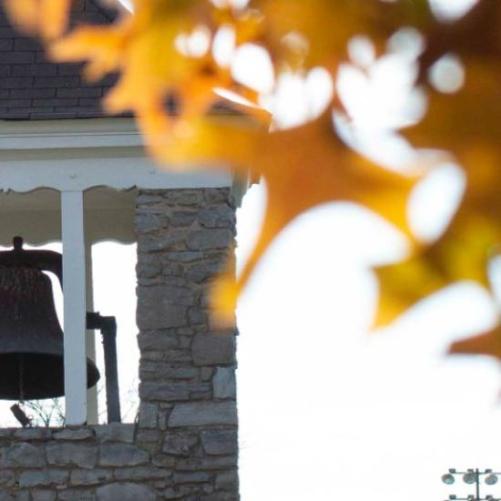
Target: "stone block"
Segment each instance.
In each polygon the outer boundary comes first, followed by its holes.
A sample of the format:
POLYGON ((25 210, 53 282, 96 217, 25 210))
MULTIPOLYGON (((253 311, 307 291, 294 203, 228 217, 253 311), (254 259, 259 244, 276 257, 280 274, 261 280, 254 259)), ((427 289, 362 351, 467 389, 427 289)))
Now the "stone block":
POLYGON ((238 471, 236 470, 227 471, 223 472, 217 474, 215 484, 216 490, 231 491, 237 492, 239 484, 238 471))
POLYGON ((103 466, 114 466, 118 467, 125 466, 132 466, 144 464, 149 461, 149 454, 145 451, 131 444, 106 444, 100 447, 100 457, 99 464, 103 466))
POLYGON ((199 214, 199 221, 201 225, 207 228, 234 228, 236 221, 235 211, 228 205, 223 205, 216 207, 211 207, 201 210, 199 214))
POLYGON ((190 325, 208 325, 208 316, 206 311, 198 306, 196 306, 189 309, 188 314, 188 320, 190 325))
POLYGON ((189 263, 197 261, 203 258, 204 254, 199 251, 182 251, 180 252, 169 252, 164 256, 164 260, 184 263, 189 263))
POLYGON ((204 196, 207 203, 212 204, 227 203, 230 197, 230 193, 228 188, 216 188, 212 189, 208 189, 204 190, 204 196))
POLYGON ((28 443, 18 443, 20 444, 15 444, 4 450, 3 461, 4 465, 14 467, 23 467, 32 468, 41 467, 46 464, 43 449, 40 448, 28 443))
POLYGON ((136 231, 140 233, 148 233, 157 231, 168 227, 169 223, 169 220, 165 214, 161 214, 149 212, 143 212, 136 214, 135 221, 134 220, 136 231))
POLYGON ((66 440, 77 441, 89 439, 94 437, 93 429, 89 428, 74 428, 76 429, 68 428, 64 428, 63 430, 55 432, 52 437, 57 440, 66 440))
POLYGON ((156 428, 158 425, 158 408, 156 404, 145 402, 141 402, 139 409, 139 417, 138 421, 139 427, 146 428, 156 428))
POLYGON ((135 425, 131 423, 110 423, 110 424, 95 426, 94 429, 98 441, 102 443, 111 442, 116 442, 131 443, 134 441, 135 425))
POLYGON ((142 443, 158 443, 161 439, 162 434, 160 430, 154 429, 138 429, 136 436, 136 443, 141 446, 142 443))
POLYGON ((48 463, 52 465, 69 466, 75 466, 85 468, 92 468, 96 465, 97 461, 98 450, 96 446, 79 443, 68 443, 63 442, 50 444, 46 447, 48 463))
POLYGON ((26 428, 24 429, 19 429, 15 431, 14 435, 16 439, 24 440, 28 441, 33 440, 42 440, 50 438, 52 434, 51 430, 47 428, 26 428))
POLYGON ((162 495, 162 499, 170 500, 175 499, 180 499, 187 500, 189 494, 193 494, 193 488, 189 486, 179 486, 177 487, 170 487, 163 491, 162 495))
POLYGON ((26 488, 44 486, 48 486, 53 484, 58 485, 63 485, 67 483, 69 476, 69 471, 56 469, 57 470, 49 470, 45 469, 43 470, 28 470, 22 471, 19 477, 19 486, 26 488))
POLYGON ((111 470, 95 468, 91 470, 72 470, 70 478, 70 482, 72 486, 85 486, 94 485, 109 481, 113 478, 113 474, 111 470))
POLYGON ((190 367, 173 367, 162 362, 157 362, 141 361, 140 372, 141 380, 145 380, 145 376, 149 379, 159 379, 188 380, 197 378, 200 370, 198 368, 190 367))
POLYGON ((170 216, 171 225, 175 227, 179 227, 190 226, 197 218, 197 211, 192 211, 183 210, 179 211, 173 211, 170 216))
POLYGON ((200 366, 220 365, 231 364, 235 363, 235 346, 236 348, 235 337, 231 334, 223 334, 219 335, 207 334, 199 334, 194 337, 192 347, 193 361, 195 365, 200 366))
POLYGON ((168 383, 146 382, 140 384, 139 392, 141 399, 148 400, 153 400, 169 402, 189 400, 191 395, 197 393, 202 393, 207 394, 210 390, 210 385, 203 383, 194 383, 182 382, 168 383))
POLYGON ((184 206, 197 206, 201 204, 203 200, 203 193, 199 190, 177 189, 175 190, 170 190, 166 193, 165 198, 171 202, 184 206))
POLYGON ((204 472, 178 472, 174 473, 173 480, 175 484, 196 483, 201 483, 210 481, 211 477, 208 473, 204 472))
POLYGON ((138 277, 143 278, 152 278, 156 277, 161 274, 162 270, 162 266, 158 259, 157 260, 147 261, 146 262, 142 260, 136 264, 136 272, 138 277))
POLYGON ((31 495, 32 501, 55 501, 56 499, 56 493, 54 490, 42 489, 34 489, 31 493, 31 495))
POLYGON ((197 283, 201 283, 209 279, 212 279, 221 269, 223 264, 222 260, 218 259, 213 261, 204 261, 204 262, 191 265, 187 270, 185 275, 188 280, 197 283))
POLYGON ((189 456, 198 443, 198 437, 193 434, 181 434, 167 433, 165 437, 164 443, 162 451, 167 454, 177 456, 183 456, 185 457, 189 456))
POLYGON ((202 431, 201 436, 202 445, 206 453, 210 455, 225 455, 236 454, 238 451, 238 441, 237 432, 233 430, 208 430, 206 431, 202 431))
POLYGON ((138 288, 137 321, 139 328, 143 330, 154 329, 163 329, 175 327, 179 327, 187 325, 187 307, 180 304, 172 304, 172 298, 167 296, 168 288, 160 286, 141 287, 138 288))
POLYGON ((156 468, 158 467, 147 465, 149 466, 141 466, 120 468, 115 470, 115 476, 116 480, 131 480, 135 481, 148 480, 164 480, 172 476, 171 472, 167 471, 163 468, 156 468))
POLYGON ((174 335, 158 332, 156 333, 142 333, 137 336, 139 348, 142 351, 150 350, 157 351, 166 351, 171 349, 175 349, 179 347, 179 337, 174 335))
POLYGON ((67 489, 58 492, 58 501, 96 501, 96 496, 94 490, 86 489, 67 489))
POLYGON ((232 231, 228 229, 208 229, 204 230, 192 231, 186 238, 186 242, 188 249, 193 250, 227 249, 233 241, 234 237, 232 231))
POLYGON ((145 253, 150 252, 159 252, 171 250, 179 251, 184 249, 184 243, 186 238, 185 231, 181 230, 177 230, 159 234, 161 235, 149 234, 139 234, 138 239, 138 247, 140 251, 145 253))
POLYGON ((238 463, 237 455, 225 456, 218 456, 212 456, 201 458, 197 457, 181 458, 176 462, 176 469, 184 471, 204 471, 229 469, 229 468, 233 469, 237 467, 237 461, 238 463))
POLYGON ((123 483, 112 483, 98 488, 96 492, 97 497, 97 501, 156 501, 158 497, 154 491, 149 486, 127 482, 123 483))
POLYGON ((169 417, 168 422, 168 427, 200 426, 211 425, 237 425, 237 415, 236 404, 231 400, 226 402, 204 402, 184 403, 176 404, 169 417))
POLYGON ((236 381, 235 372, 234 368, 230 367, 218 367, 213 378, 213 392, 214 398, 219 399, 236 399, 236 381))
POLYGON ((15 475, 14 471, 3 468, 0 468, 0 485, 6 486, 10 486, 14 484, 15 480, 15 475))
POLYGON ((239 499, 234 493, 222 492, 218 491, 220 492, 215 492, 198 498, 197 501, 236 501, 239 499))

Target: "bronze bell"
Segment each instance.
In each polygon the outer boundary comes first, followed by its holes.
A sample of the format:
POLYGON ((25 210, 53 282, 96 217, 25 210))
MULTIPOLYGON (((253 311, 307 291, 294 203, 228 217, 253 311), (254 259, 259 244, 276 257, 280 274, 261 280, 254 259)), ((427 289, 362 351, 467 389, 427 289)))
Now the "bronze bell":
MULTIPOLYGON (((0 252, 0 399, 9 400, 24 400, 60 397, 64 395, 63 334, 55 310, 51 281, 41 270, 53 271, 62 282, 61 255, 53 251, 23 250, 21 237, 14 237, 14 250, 0 252)), ((96 384, 100 376, 97 368, 91 360, 87 358, 87 386, 91 387, 96 384)))

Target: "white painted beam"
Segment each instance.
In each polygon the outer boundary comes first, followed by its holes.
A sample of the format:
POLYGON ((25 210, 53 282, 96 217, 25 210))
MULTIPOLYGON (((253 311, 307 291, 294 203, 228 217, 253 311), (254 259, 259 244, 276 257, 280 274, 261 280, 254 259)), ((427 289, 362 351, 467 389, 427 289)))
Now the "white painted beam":
POLYGON ((62 191, 61 196, 63 260, 64 329, 64 374, 66 405, 66 425, 79 425, 85 423, 87 418, 86 363, 86 270, 83 207, 83 193, 76 191, 62 191))
POLYGON ((91 158, 66 157, 58 158, 43 158, 42 153, 35 158, 25 158, 18 154, 11 157, 4 155, 0 158, 0 191, 28 192, 40 188, 50 188, 62 191, 83 191, 98 186, 105 186, 120 190, 135 188, 152 189, 178 189, 232 187, 232 176, 221 170, 209 171, 202 167, 186 166, 186 171, 159 171, 148 158, 134 157, 121 157, 118 150, 115 157, 103 158, 99 157, 91 158))

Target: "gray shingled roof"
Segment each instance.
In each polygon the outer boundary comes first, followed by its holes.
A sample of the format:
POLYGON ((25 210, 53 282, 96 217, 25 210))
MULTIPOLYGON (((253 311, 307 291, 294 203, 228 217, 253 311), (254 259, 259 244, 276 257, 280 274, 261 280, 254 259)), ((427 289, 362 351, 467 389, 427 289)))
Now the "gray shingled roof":
MULTIPOLYGON (((114 79, 107 78, 94 85, 85 84, 81 76, 81 64, 56 64, 48 62, 40 45, 36 40, 20 35, 9 23, 6 17, 0 0, 0 120, 19 120, 99 117, 103 115, 100 105, 101 97, 112 84, 114 79)), ((72 18, 73 24, 84 22, 95 24, 106 24, 112 20, 113 14, 91 0, 79 0, 74 2, 72 18)))

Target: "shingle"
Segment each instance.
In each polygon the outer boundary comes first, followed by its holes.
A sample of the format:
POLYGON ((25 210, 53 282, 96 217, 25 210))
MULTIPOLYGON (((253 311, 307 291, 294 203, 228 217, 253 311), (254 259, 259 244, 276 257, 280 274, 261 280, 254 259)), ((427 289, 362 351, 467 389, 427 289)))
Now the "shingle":
POLYGON ((3 108, 10 108, 27 107, 31 106, 31 99, 0 99, 0 107, 3 108))
POLYGON ((5 51, 12 50, 12 49, 14 45, 14 41, 11 39, 0 39, 0 51, 5 51))
POLYGON ((57 96, 63 98, 69 98, 73 97, 77 98, 96 97, 101 96, 102 92, 102 87, 91 87, 87 86, 87 87, 82 86, 77 88, 57 88, 57 96))
POLYGON ((10 90, 10 98, 46 98, 51 97, 56 95, 56 89, 52 88, 42 89, 36 89, 33 88, 29 89, 14 89, 10 90))
POLYGON ((14 40, 14 49, 17 50, 24 51, 26 50, 31 51, 35 51, 40 50, 40 44, 33 39, 29 38, 25 38, 19 37, 14 40))
POLYGON ((9 51, 0 53, 0 64, 14 64, 31 63, 35 61, 35 55, 33 52, 23 51, 9 51))
MULTIPOLYGON (((116 76, 112 75, 93 85, 86 84, 81 76, 82 64, 57 64, 49 61, 37 40, 29 38, 12 29, 6 17, 0 0, 0 119, 12 120, 91 117, 98 117, 103 115, 100 102, 101 98, 116 80, 116 76)), ((71 24, 84 23, 110 23, 116 15, 93 0, 74 0, 72 7, 71 24)))
POLYGON ((33 77, 5 77, 0 79, 0 88, 16 89, 31 88, 33 85, 33 77))
POLYGON ((56 108, 59 107, 64 108, 72 106, 76 106, 78 103, 78 99, 62 99, 54 97, 53 98, 39 99, 33 99, 33 108, 44 107, 52 107, 56 108))

